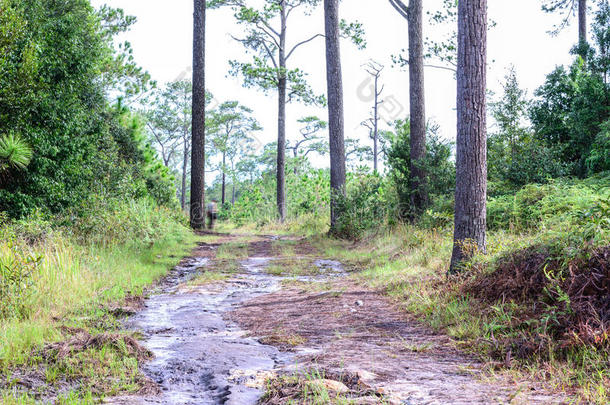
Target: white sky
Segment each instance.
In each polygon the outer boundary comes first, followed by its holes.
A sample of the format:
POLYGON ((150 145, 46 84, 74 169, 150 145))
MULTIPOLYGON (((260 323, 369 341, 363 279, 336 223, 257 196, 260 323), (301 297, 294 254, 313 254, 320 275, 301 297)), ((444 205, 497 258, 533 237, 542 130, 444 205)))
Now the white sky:
MULTIPOLYGON (((576 41, 577 31, 575 21, 558 36, 552 37, 547 33, 561 17, 542 13, 539 0, 489 0, 489 17, 498 24, 490 31, 488 47, 490 64, 488 87, 497 94, 501 94, 501 84, 509 64, 515 66, 521 85, 531 96, 535 88, 541 85, 546 75, 557 65, 571 63, 572 57, 568 52, 576 41)), ((382 79, 385 86, 384 96, 388 109, 393 105, 394 113, 384 113, 386 119, 403 118, 408 114, 408 72, 392 66, 391 56, 407 46, 407 32, 406 21, 396 13, 387 0, 342 0, 340 17, 362 22, 366 31, 367 48, 361 51, 348 42, 342 44, 342 61, 344 78, 346 137, 357 137, 368 143, 368 131, 358 125, 369 116, 372 104, 359 95, 358 89, 368 77, 361 65, 371 58, 386 66, 382 79)), ((180 78, 190 77, 192 62, 192 22, 193 2, 189 0, 92 0, 95 7, 105 4, 122 8, 139 20, 129 33, 119 39, 132 42, 135 59, 161 84, 180 78)), ((276 139, 276 117, 277 101, 273 92, 268 96, 255 89, 246 89, 241 86, 240 79, 228 75, 229 59, 248 60, 241 45, 230 38, 229 34, 239 35, 241 27, 235 23, 231 10, 208 10, 206 41, 206 85, 218 101, 236 100, 254 109, 257 118, 265 129, 257 136, 262 144, 276 139)), ((441 134, 448 139, 455 139, 456 115, 455 109, 456 86, 452 72, 430 68, 426 70, 426 100, 427 116, 441 125, 441 134)), ((325 93, 324 42, 322 37, 296 51, 289 67, 299 67, 306 71, 315 90, 320 94, 325 93)), ((322 15, 319 11, 310 17, 294 19, 289 32, 289 43, 294 43, 324 30, 322 15)), ((306 107, 295 103, 288 106, 287 136, 290 140, 298 137, 297 119, 306 115, 317 115, 326 121, 328 115, 324 109, 306 107)), ((425 0, 425 11, 433 11, 441 7, 442 0, 425 0)), ((425 26, 425 36, 438 37, 443 28, 435 27, 435 33, 425 26)))

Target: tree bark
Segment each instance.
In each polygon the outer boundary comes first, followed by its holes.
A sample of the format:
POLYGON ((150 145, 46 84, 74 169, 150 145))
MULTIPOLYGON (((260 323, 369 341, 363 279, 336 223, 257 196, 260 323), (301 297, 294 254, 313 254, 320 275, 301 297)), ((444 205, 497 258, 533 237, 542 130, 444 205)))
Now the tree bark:
POLYGON ((281 28, 280 37, 279 62, 280 71, 278 77, 278 129, 277 162, 277 205, 280 222, 284 222, 286 217, 286 196, 285 187, 286 183, 285 174, 285 159, 286 137, 286 113, 287 81, 285 73, 286 69, 286 19, 286 8, 284 2, 281 3, 281 28))
POLYGON ((579 0, 579 8, 578 12, 579 18, 579 44, 581 45, 587 42, 587 4, 586 0, 579 0))
POLYGON ((457 79, 457 135, 455 217, 454 244, 450 272, 460 271, 460 264, 478 251, 485 252, 486 246, 486 195, 487 191, 486 132, 486 90, 487 0, 461 0, 458 4, 458 56, 457 79))
POLYGON ((205 30, 206 4, 205 0, 194 0, 193 75, 192 128, 191 196, 190 217, 190 226, 195 229, 203 229, 205 225, 204 195, 205 191, 205 30))
POLYGON ((423 0, 409 0, 408 17, 410 95, 410 169, 412 185, 411 196, 412 213, 419 214, 424 210, 428 203, 428 197, 426 179, 426 173, 424 165, 426 154, 426 127, 425 104, 424 62, 423 41, 423 0))
POLYGON ((339 0, 324 0, 327 80, 329 123, 330 166, 331 176, 331 232, 335 232, 337 221, 341 214, 337 206, 338 195, 345 193, 346 170, 345 165, 344 123, 343 94, 342 75, 340 55, 339 14, 339 0))
POLYGON ((186 205, 186 182, 188 163, 189 155, 189 151, 187 145, 187 140, 185 136, 184 140, 183 161, 182 173, 181 196, 181 207, 184 212, 186 205))
POLYGON ((223 151, 222 160, 222 187, 221 192, 222 196, 221 197, 222 205, 224 206, 226 199, 225 195, 226 193, 226 176, 225 172, 226 156, 226 152, 223 151))

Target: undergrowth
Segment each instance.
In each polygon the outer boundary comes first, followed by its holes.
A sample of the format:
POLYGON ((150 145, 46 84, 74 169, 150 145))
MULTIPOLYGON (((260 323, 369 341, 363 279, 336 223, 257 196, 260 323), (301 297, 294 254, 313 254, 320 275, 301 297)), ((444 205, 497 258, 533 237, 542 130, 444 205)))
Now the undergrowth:
POLYGON ((80 217, 68 223, 66 218, 46 218, 36 217, 18 221, 4 220, 0 226, 0 299, 0 392, 5 403, 30 403, 29 399, 57 391, 56 403, 87 403, 87 398, 138 390, 138 358, 109 342, 84 348, 59 359, 41 355, 41 350, 59 342, 68 341, 84 333, 94 338, 110 332, 119 334, 121 326, 111 308, 127 297, 141 295, 145 288, 161 277, 195 246, 196 237, 185 225, 179 214, 167 209, 155 207, 147 202, 119 203, 114 202, 92 209, 87 217, 80 217), (48 392, 15 391, 15 376, 30 376, 48 392), (66 381, 79 381, 74 386, 66 381))
POLYGON ((610 399, 610 233, 610 182, 607 174, 581 181, 559 181, 545 185, 528 185, 514 195, 489 200, 489 226, 487 255, 479 254, 466 264, 461 275, 448 278, 447 273, 452 247, 451 223, 437 220, 448 216, 450 207, 443 203, 434 205, 416 225, 379 226, 357 237, 357 242, 318 237, 312 240, 327 255, 358 266, 363 270, 355 276, 373 287, 382 288, 406 310, 434 329, 452 336, 459 346, 480 356, 494 369, 500 369, 513 378, 544 381, 552 388, 564 392, 578 403, 607 404, 610 399))

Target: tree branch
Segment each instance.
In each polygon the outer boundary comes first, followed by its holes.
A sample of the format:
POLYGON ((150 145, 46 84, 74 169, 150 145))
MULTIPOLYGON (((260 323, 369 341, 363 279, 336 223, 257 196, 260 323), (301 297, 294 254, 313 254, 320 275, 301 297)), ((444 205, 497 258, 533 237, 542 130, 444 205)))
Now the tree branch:
POLYGON ((389 0, 390 3, 402 17, 408 20, 408 6, 407 6, 400 0, 389 0))
POLYGON ((288 59, 297 48, 303 45, 312 41, 318 37, 324 37, 324 35, 322 34, 316 34, 311 37, 307 39, 296 44, 290 51, 287 55, 285 59, 288 60, 288 59))
POLYGON ((457 71, 457 69, 445 66, 435 65, 425 64, 424 67, 434 68, 436 69, 447 70, 456 73, 457 71))

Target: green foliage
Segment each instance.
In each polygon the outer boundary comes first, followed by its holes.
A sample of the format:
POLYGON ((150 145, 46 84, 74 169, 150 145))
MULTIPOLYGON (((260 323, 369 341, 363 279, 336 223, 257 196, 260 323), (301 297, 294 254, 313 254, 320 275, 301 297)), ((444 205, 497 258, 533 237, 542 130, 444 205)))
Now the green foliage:
POLYGON ((34 274, 37 270, 40 258, 29 253, 20 246, 15 239, 15 236, 7 228, 1 229, 4 242, 0 248, 0 320, 12 317, 21 319, 28 316, 29 312, 29 299, 31 295, 35 294, 36 290, 34 274))
POLYGON ((597 224, 601 225, 605 223, 605 215, 602 206, 610 195, 610 178, 608 173, 603 173, 599 175, 584 181, 557 180, 545 185, 527 185, 513 195, 505 195, 490 199, 488 203, 488 227, 493 230, 502 229, 509 229, 520 232, 527 232, 568 227, 574 235, 579 234, 587 240, 585 229, 590 220, 597 224))
POLYGON ((75 220, 70 221, 65 228, 65 232, 71 235, 79 244, 106 247, 130 244, 132 242, 145 246, 162 238, 166 234, 172 233, 174 229, 185 225, 186 219, 177 211, 160 206, 146 200, 129 200, 107 199, 100 196, 93 195, 85 205, 72 216, 75 220))
POLYGON ((399 206, 395 198, 395 193, 390 184, 377 174, 366 174, 362 175, 350 175, 347 184, 345 195, 339 194, 336 199, 337 203, 337 208, 341 214, 335 227, 334 235, 346 239, 359 239, 372 232, 383 230, 390 224, 395 224, 401 214, 398 210, 399 206))
MULTIPOLYGON (((451 159, 451 144, 441 139, 436 133, 437 127, 428 126, 426 157, 423 167, 426 172, 428 192, 431 196, 450 195, 455 187, 455 167, 451 159)), ((408 214, 411 210, 410 202, 413 188, 411 183, 410 168, 411 163, 410 154, 410 124, 408 120, 397 120, 395 124, 395 132, 392 137, 388 153, 388 161, 390 168, 390 175, 396 185, 396 189, 403 214, 402 219, 406 219, 408 214)))
POLYGON ((506 81, 504 85, 504 94, 500 100, 492 104, 492 113, 498 129, 489 135, 488 144, 488 178, 490 183, 489 194, 494 195, 506 193, 530 183, 546 183, 550 179, 565 176, 568 172, 568 165, 562 162, 556 147, 547 145, 536 138, 535 134, 525 124, 527 120, 526 114, 529 104, 524 91, 520 89, 514 69, 512 67, 506 76, 506 81))
POLYGON ((595 139, 592 145, 590 154, 586 161, 587 169, 589 173, 596 173, 610 170, 610 120, 609 120, 601 124, 601 130, 595 139))
POLYGON ((568 169, 570 174, 583 177, 605 170, 603 155, 605 153, 604 124, 610 117, 610 89, 608 85, 608 77, 610 73, 610 57, 608 51, 610 43, 610 5, 603 1, 594 19, 593 30, 594 46, 583 44, 573 52, 587 56, 584 60, 580 55, 570 68, 559 67, 547 76, 546 83, 536 91, 537 100, 533 104, 530 110, 530 115, 536 137, 546 147, 557 151, 560 162, 568 169), (586 52, 579 48, 586 46, 586 52))
MULTIPOLYGON (((330 196, 329 192, 330 186, 329 170, 316 170, 309 168, 295 175, 293 171, 287 171, 287 202, 288 218, 297 218, 302 216, 313 215, 324 218, 328 217, 329 211, 330 196)), ((231 220, 238 224, 253 223, 264 225, 275 220, 276 201, 274 197, 275 185, 274 170, 272 166, 263 173, 261 178, 250 184, 243 184, 243 189, 230 213, 231 220)))
POLYGON ((134 21, 120 11, 106 8, 97 13, 86 0, 59 2, 32 0, 17 2, 2 0, 0 6, 0 134, 18 134, 31 147, 33 154, 27 170, 13 172, 4 182, 0 194, 0 210, 8 211, 14 217, 25 216, 39 207, 53 214, 81 204, 91 192, 128 198, 151 197, 162 203, 173 203, 172 193, 165 190, 171 176, 156 162, 156 152, 145 143, 141 120, 130 114, 120 103, 115 107, 109 107, 107 95, 111 86, 115 95, 131 97, 144 88, 141 84, 147 81, 129 58, 121 60, 113 46, 113 35, 123 31, 134 21), (132 86, 135 75, 139 84, 132 86))
POLYGON ((25 169, 29 163, 32 157, 32 151, 28 144, 27 144, 18 136, 11 134, 0 137, 0 173, 10 168, 25 169))
POLYGON ((367 44, 365 36, 365 32, 362 24, 358 22, 349 22, 342 18, 339 23, 339 28, 341 37, 348 39, 361 50, 366 48, 367 44))
POLYGON ((573 65, 568 73, 561 66, 548 76, 545 85, 538 89, 536 95, 540 98, 534 104, 531 111, 531 117, 538 138, 551 148, 556 144, 559 149, 560 159, 567 164, 572 165, 572 174, 583 177, 587 174, 586 161, 591 153, 591 148, 603 122, 609 117, 610 109, 608 88, 599 75, 586 71, 582 61, 573 65))

